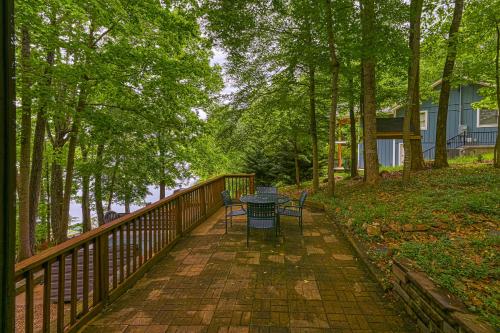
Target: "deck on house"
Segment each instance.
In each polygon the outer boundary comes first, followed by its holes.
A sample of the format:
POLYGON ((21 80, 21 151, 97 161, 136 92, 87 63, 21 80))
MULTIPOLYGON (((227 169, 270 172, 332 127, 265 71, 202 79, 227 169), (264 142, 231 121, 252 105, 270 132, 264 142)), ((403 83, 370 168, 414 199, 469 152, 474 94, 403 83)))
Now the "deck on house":
POLYGON ((413 332, 415 327, 407 321, 402 309, 387 300, 378 285, 367 272, 339 231, 324 213, 304 210, 304 235, 300 234, 297 221, 292 218, 282 218, 282 235, 275 247, 273 234, 253 230, 249 247, 246 246, 246 228, 244 219, 235 219, 228 233, 224 233, 223 208, 218 211, 184 237, 143 276, 134 286, 113 302, 81 331, 88 333, 98 332, 282 332, 413 332))

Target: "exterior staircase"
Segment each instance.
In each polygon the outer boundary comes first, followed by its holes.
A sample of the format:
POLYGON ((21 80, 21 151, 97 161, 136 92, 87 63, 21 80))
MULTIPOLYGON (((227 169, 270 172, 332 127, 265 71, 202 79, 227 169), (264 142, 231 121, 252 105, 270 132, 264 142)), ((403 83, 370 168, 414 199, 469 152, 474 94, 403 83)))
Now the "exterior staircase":
MULTIPOLYGON (((447 140, 447 148, 448 158, 452 158, 464 155, 466 151, 473 148, 477 150, 486 149, 491 149, 491 147, 494 147, 496 141, 497 131, 480 132, 474 131, 465 131, 447 140)), ((434 160, 435 152, 435 145, 422 152, 426 161, 434 160)))

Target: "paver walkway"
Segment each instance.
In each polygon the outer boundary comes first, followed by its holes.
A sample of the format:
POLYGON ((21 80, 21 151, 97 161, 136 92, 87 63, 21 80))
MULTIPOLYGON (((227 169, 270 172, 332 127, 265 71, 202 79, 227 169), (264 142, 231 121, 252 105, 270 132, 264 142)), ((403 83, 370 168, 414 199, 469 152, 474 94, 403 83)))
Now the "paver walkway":
POLYGON ((324 214, 305 211, 304 236, 300 235, 297 220, 289 218, 282 218, 282 231, 284 236, 278 246, 274 247, 272 234, 256 231, 252 234, 250 246, 246 247, 246 229, 244 220, 237 221, 225 236, 222 209, 175 246, 171 252, 154 267, 132 288, 117 300, 82 331, 87 332, 145 332, 149 333, 164 332, 413 332, 413 325, 407 321, 383 295, 379 287, 370 277, 333 224, 329 222, 324 214))

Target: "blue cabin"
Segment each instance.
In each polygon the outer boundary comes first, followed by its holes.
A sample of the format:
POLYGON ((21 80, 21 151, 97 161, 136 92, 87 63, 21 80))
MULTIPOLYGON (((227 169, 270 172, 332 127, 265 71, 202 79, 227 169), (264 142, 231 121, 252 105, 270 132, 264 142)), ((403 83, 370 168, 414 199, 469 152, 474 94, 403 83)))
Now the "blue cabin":
MULTIPOLYGON (((478 92, 482 85, 477 84, 460 85, 451 90, 448 108, 447 131, 447 145, 449 158, 465 154, 483 153, 492 150, 496 141, 499 117, 498 110, 487 110, 474 108, 472 104, 482 99, 478 92)), ((425 161, 434 159, 438 104, 428 99, 420 105, 420 132, 422 140, 422 147, 425 161)), ((379 163, 384 166, 398 166, 403 164, 404 156, 403 142, 402 138, 384 139, 377 139, 379 163)), ((394 118, 403 117, 404 111, 401 107, 397 107, 392 110, 394 118)), ((360 168, 364 167, 362 143, 359 147, 358 164, 360 168)), ((433 88, 438 87, 441 81, 434 83, 433 88)))

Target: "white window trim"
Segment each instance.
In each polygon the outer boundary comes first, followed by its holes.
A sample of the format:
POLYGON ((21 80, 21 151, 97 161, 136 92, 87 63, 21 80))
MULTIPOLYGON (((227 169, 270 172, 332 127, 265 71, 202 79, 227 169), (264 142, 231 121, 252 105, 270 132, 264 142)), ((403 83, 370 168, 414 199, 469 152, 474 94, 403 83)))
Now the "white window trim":
MULTIPOLYGON (((425 113, 425 125, 424 127, 420 126, 420 130, 428 130, 428 111, 426 110, 421 110, 419 115, 423 113, 425 113)), ((420 117, 419 120, 420 122, 420 117)))
MULTIPOLYGON (((497 124, 491 124, 481 125, 480 122, 480 113, 481 109, 478 108, 476 111, 476 122, 477 128, 488 128, 497 127, 498 125, 498 116, 497 119, 497 124)), ((486 110, 489 111, 494 111, 492 110, 486 110)), ((498 111, 497 112, 498 114, 498 111)))

